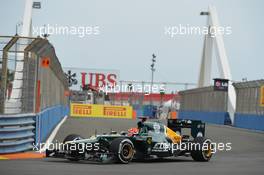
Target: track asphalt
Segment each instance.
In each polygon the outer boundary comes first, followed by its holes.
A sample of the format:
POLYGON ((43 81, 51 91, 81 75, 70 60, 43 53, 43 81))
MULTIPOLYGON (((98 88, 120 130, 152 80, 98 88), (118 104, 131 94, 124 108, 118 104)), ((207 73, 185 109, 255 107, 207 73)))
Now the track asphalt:
MULTIPOLYGON (((99 175, 103 174, 112 175, 142 174, 146 175, 163 174, 161 175, 172 174, 188 174, 199 175, 197 174, 209 175, 213 174, 216 175, 231 174, 244 175, 255 174, 264 175, 264 133, 235 128, 226 126, 207 125, 206 132, 206 136, 210 138, 215 142, 231 143, 232 150, 230 151, 217 152, 213 157, 210 162, 195 162, 189 157, 181 157, 170 159, 160 159, 143 162, 132 162, 126 165, 120 164, 100 164, 92 162, 87 162, 83 161, 79 162, 71 162, 66 160, 50 158, 38 159, 16 160, 0 160, 0 175, 28 175, 32 174, 47 175, 51 174, 62 175, 84 175, 99 175)), ((84 138, 97 133, 109 132, 111 130, 121 131, 136 126, 136 120, 116 119, 79 118, 73 118, 69 117, 61 127, 54 140, 62 141, 65 136, 72 133, 81 134, 84 138)))

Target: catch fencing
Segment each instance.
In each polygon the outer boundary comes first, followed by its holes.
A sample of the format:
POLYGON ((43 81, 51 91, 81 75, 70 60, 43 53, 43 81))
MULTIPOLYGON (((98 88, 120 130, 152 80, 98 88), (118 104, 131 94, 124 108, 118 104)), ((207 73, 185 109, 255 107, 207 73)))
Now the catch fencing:
POLYGON ((0 153, 7 153, 25 151, 33 148, 33 143, 39 144, 45 141, 56 126, 69 112, 68 82, 58 58, 57 58, 54 47, 46 38, 38 38, 14 36, 11 37, 5 36, 0 37, 1 50, 2 54, 1 60, 0 103, 0 153), (15 98, 12 95, 15 91, 22 95, 15 98), (16 81, 22 81, 23 82, 21 87, 14 83, 16 81))
MULTIPOLYGON (((60 63, 55 53, 55 50, 53 46, 47 39, 39 38, 33 38, 15 36, 6 41, 6 45, 3 46, 2 53, 1 84, 1 91, 0 110, 2 114, 14 107, 10 105, 8 105, 9 101, 16 100, 21 102, 21 109, 19 113, 39 112, 44 109, 56 105, 68 105, 68 96, 66 96, 68 89, 68 84, 67 79, 63 71, 60 63), (14 75, 18 73, 23 72, 20 78, 23 80, 22 87, 15 87, 14 81, 14 75), (21 92, 22 96, 15 99, 10 99, 15 90, 21 92), (18 70, 17 65, 22 64, 23 70, 18 70), (16 62, 11 64, 10 61, 16 62), (14 57, 14 53, 17 55, 14 57), (11 78, 7 77, 11 75, 11 78)), ((4 37, 5 41, 8 37, 4 37)))

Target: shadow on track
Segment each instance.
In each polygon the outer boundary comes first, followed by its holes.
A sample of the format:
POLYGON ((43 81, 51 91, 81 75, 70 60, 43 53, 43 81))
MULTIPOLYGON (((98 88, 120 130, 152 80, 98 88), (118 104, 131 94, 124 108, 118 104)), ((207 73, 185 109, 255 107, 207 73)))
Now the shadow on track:
MULTIPOLYGON (((108 164, 115 165, 127 165, 127 164, 123 164, 112 161, 105 163, 94 161, 87 161, 83 160, 77 161, 72 161, 64 159, 63 159, 45 158, 44 161, 48 162, 57 163, 61 163, 78 164, 83 164, 100 165, 110 165, 108 164)), ((167 158, 154 158, 156 159, 139 160, 134 160, 128 164, 135 164, 141 163, 145 164, 162 163, 173 163, 192 162, 196 162, 191 159, 185 159, 167 158)))

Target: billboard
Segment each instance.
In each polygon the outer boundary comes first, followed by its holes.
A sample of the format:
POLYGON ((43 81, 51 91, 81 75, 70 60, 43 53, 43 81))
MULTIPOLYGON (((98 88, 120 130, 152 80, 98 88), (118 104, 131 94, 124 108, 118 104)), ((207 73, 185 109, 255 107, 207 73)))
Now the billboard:
POLYGON ((132 119, 133 117, 133 111, 131 106, 117 106, 107 105, 91 104, 87 104, 71 103, 70 114, 73 117, 86 117, 105 118, 119 118, 132 119))
POLYGON ((261 86, 260 89, 260 106, 263 106, 264 108, 264 86, 261 86))
POLYGON ((228 79, 224 79, 216 78, 214 80, 214 90, 217 91, 228 91, 228 84, 229 80, 228 79))
POLYGON ((71 79, 69 83, 71 84, 70 88, 74 90, 79 90, 86 85, 97 88, 102 87, 109 86, 113 86, 118 83, 119 79, 119 71, 117 70, 97 69, 74 68, 72 68, 74 67, 65 67, 63 69, 66 75, 72 77, 69 79, 71 79))

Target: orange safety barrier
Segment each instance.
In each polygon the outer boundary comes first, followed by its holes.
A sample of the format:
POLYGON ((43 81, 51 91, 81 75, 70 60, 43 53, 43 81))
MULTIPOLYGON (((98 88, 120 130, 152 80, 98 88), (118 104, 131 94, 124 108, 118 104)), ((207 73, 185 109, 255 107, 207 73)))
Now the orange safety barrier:
POLYGON ((171 113, 170 111, 170 118, 173 119, 177 119, 177 112, 176 111, 172 111, 171 113))
POLYGON ((135 110, 133 110, 132 115, 132 119, 136 120, 135 119, 137 118, 137 114, 135 110))

